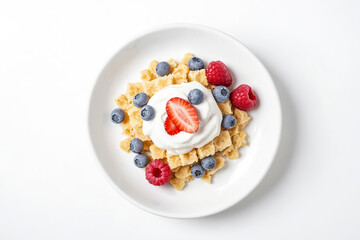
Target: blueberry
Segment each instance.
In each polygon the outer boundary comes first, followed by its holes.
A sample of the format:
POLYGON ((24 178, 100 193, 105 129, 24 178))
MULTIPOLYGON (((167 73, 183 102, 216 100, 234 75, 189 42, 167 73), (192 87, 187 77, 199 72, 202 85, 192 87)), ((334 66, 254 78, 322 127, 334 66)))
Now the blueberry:
POLYGON ((204 96, 201 90, 197 89, 193 89, 189 92, 188 97, 188 98, 191 104, 196 105, 200 104, 203 101, 204 97, 204 96))
POLYGON ((170 66, 168 62, 161 62, 157 64, 156 69, 156 74, 161 77, 166 75, 170 73, 170 66))
POLYGON ((121 123, 124 119, 125 118, 125 114, 123 110, 119 108, 114 109, 111 113, 111 118, 112 122, 117 124, 121 123))
POLYGON ((194 178, 200 178, 205 174, 205 170, 204 169, 200 164, 197 164, 191 167, 191 173, 194 178))
POLYGON ((140 108, 148 103, 149 98, 147 94, 142 92, 137 94, 133 97, 133 103, 136 107, 140 108))
POLYGON ((190 70, 199 70, 204 68, 204 64, 202 60, 200 58, 196 57, 193 57, 189 59, 188 64, 190 70))
POLYGON ((137 139, 139 138, 134 138, 130 143, 130 150, 135 153, 139 153, 143 151, 144 147, 144 145, 142 141, 143 140, 137 139))
POLYGON ((142 168, 146 167, 148 163, 148 157, 144 154, 137 154, 134 158, 134 163, 137 167, 142 168))
POLYGON ((201 160, 201 166, 206 170, 211 170, 215 168, 216 164, 216 159, 212 156, 208 156, 201 160))
POLYGON ((154 118, 155 114, 155 110, 152 106, 148 105, 146 105, 142 107, 140 111, 140 115, 143 120, 148 121, 152 120, 154 118))
POLYGON ((236 124, 236 122, 237 122, 235 117, 234 116, 230 114, 227 114, 223 116, 222 125, 223 128, 229 129, 233 128, 236 124))
POLYGON ((213 95, 216 101, 219 102, 225 102, 229 99, 230 93, 230 92, 227 87, 223 86, 220 86, 216 87, 213 91, 213 95))

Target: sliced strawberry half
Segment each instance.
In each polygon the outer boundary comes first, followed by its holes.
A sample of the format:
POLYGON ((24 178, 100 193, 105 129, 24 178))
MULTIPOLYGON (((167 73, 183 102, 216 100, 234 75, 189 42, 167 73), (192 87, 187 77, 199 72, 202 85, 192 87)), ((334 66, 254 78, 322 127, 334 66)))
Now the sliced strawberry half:
POLYGON ((166 132, 170 135, 175 135, 181 131, 174 125, 174 124, 169 117, 167 117, 164 123, 164 125, 166 132))
POLYGON ((178 130, 183 131, 189 133, 194 133, 198 131, 199 127, 199 122, 197 113, 195 108, 187 101, 183 99, 178 97, 174 97, 169 100, 166 105, 166 111, 168 116, 171 120, 178 130))

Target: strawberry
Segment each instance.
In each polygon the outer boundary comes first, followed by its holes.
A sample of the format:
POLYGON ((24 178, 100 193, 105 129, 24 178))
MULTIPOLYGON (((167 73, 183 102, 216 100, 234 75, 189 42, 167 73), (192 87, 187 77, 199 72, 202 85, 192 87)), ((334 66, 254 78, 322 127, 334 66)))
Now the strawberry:
POLYGON ((175 135, 180 132, 174 124, 169 117, 167 117, 164 123, 164 125, 166 132, 170 135, 175 135))
POLYGON ((178 97, 174 97, 169 100, 166 105, 166 111, 168 116, 171 120, 178 130, 183 131, 189 133, 194 133, 198 131, 199 127, 199 122, 197 113, 195 108, 187 101, 183 99, 178 97))
POLYGON ((232 104, 237 108, 244 111, 247 111, 253 108, 258 104, 258 100, 257 97, 252 90, 251 87, 245 84, 242 84, 232 91, 230 95, 230 99, 232 104))
POLYGON ((208 82, 214 85, 222 85, 227 87, 231 85, 232 83, 232 77, 230 72, 224 63, 220 61, 214 61, 210 62, 206 70, 206 75, 208 82))

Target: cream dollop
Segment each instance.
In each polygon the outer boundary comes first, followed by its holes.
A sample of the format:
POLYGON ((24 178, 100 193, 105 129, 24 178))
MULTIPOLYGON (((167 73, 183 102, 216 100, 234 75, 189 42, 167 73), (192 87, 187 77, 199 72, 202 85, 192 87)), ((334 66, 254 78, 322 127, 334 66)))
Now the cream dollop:
POLYGON ((147 103, 155 109, 155 117, 150 121, 143 121, 143 133, 149 136, 155 145, 160 148, 167 150, 169 154, 173 155, 184 154, 190 151, 194 148, 200 148, 212 140, 220 134, 222 117, 222 114, 210 90, 206 88, 201 84, 195 81, 188 83, 184 83, 176 85, 171 85, 162 89, 153 95, 147 103), (193 105, 197 111, 199 119, 199 130, 194 133, 181 132, 172 136, 166 133, 164 126, 164 123, 167 116, 166 109, 166 104, 168 100, 174 97, 182 98, 188 101, 188 93, 195 88, 199 89, 203 92, 204 96, 203 102, 197 105, 193 105))

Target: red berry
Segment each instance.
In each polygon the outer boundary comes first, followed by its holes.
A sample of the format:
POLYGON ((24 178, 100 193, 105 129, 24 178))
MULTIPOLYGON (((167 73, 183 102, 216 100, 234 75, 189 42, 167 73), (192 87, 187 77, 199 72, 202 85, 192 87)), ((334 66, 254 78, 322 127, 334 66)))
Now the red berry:
POLYGON ((166 132, 170 135, 174 135, 180 132, 174 124, 169 117, 167 117, 164 123, 164 125, 166 132))
POLYGON ((232 91, 230 95, 230 99, 232 104, 237 108, 241 110, 245 111, 249 110, 253 108, 257 105, 257 97, 253 92, 250 86, 246 85, 247 84, 242 84, 232 91))
POLYGON ((208 82, 214 85, 218 85, 229 86, 232 84, 232 77, 230 72, 224 63, 220 61, 213 61, 208 64, 208 66, 206 70, 206 75, 208 82))
POLYGON ((167 164, 163 162, 158 159, 155 159, 152 163, 148 164, 145 171, 146 178, 150 184, 157 186, 160 186, 165 184, 170 181, 171 174, 171 170, 168 164, 167 164))
POLYGON ((199 122, 197 113, 195 108, 190 103, 183 99, 178 97, 174 97, 169 100, 166 105, 166 111, 168 116, 179 131, 183 131, 189 133, 194 133, 198 131, 199 127, 199 122))

